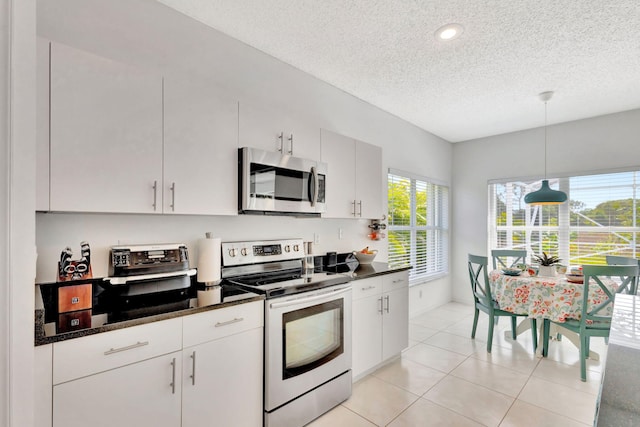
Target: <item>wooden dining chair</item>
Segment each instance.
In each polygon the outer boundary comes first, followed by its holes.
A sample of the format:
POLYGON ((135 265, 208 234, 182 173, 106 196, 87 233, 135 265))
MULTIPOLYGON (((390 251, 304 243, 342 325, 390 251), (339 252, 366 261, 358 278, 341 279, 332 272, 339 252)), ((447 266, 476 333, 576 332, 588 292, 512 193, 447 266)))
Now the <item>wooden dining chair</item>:
POLYGON ((493 265, 493 269, 495 270, 499 268, 508 268, 513 267, 517 264, 522 263, 522 264, 526 263, 527 250, 499 249, 492 249, 491 253, 493 265))
MULTIPOLYGON (((615 293, 619 293, 637 284, 639 266, 635 265, 608 266, 596 265, 584 265, 583 270, 584 277, 582 310, 580 319, 567 319, 564 323, 552 322, 557 325, 578 334, 580 338, 580 373, 582 381, 586 381, 586 360, 589 354, 590 337, 601 337, 608 338, 611 326, 611 314, 607 314, 606 309, 612 308, 615 293), (605 296, 604 300, 596 305, 590 304, 590 289, 601 289, 605 296), (612 277, 620 278, 621 282, 616 289, 610 289, 604 282, 609 282, 612 277)), ((550 323, 550 319, 545 319, 543 325, 543 356, 546 357, 548 353, 550 323)))
MULTIPOLYGON (((488 257, 468 254, 468 267, 470 280, 474 301, 474 319, 471 337, 475 338, 479 314, 481 310, 489 316, 489 326, 487 344, 487 352, 491 353, 494 328, 497 318, 502 316, 511 318, 512 335, 512 339, 516 340, 516 323, 517 317, 528 316, 525 314, 517 314, 499 309, 497 302, 493 299, 488 276, 488 257)), ((534 350, 535 353, 537 346, 537 332, 536 319, 531 318, 531 326, 534 350)))
MULTIPOLYGON (((638 265, 640 268, 640 260, 630 257, 619 256, 611 255, 607 255, 606 258, 607 265, 638 265)), ((637 292, 638 285, 636 282, 633 287, 631 287, 628 291, 629 294, 636 294, 637 292)))

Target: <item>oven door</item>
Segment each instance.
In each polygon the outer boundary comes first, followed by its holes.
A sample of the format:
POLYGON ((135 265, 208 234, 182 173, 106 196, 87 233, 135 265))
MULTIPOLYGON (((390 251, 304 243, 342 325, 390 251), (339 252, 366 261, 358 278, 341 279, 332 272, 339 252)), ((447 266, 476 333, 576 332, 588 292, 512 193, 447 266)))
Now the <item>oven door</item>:
POLYGON ((351 369, 351 285, 340 285, 292 296, 266 300, 265 363, 265 410, 270 411, 351 369))
POLYGON ((278 153, 244 147, 239 150, 240 162, 240 201, 239 211, 245 213, 275 213, 309 215, 318 215, 325 210, 325 188, 327 167, 324 163, 288 156, 284 156, 278 153))

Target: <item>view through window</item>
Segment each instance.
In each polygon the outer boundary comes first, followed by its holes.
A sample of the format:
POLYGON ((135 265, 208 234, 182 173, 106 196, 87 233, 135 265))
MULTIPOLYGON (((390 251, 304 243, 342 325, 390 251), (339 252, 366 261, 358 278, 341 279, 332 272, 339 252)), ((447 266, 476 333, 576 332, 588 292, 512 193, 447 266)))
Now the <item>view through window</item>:
POLYGON ((638 237, 640 230, 640 211, 638 197, 640 171, 614 173, 550 179, 551 188, 564 191, 568 196, 568 202, 560 205, 542 206, 532 206, 524 204, 524 195, 540 188, 540 181, 515 181, 489 184, 489 249, 499 248, 526 249, 529 255, 543 253, 560 256, 564 265, 606 264, 606 254, 637 258, 639 254, 638 237))
POLYGON ((449 190, 447 186, 432 182, 426 178, 411 175, 405 172, 390 170, 388 177, 388 226, 389 264, 391 268, 412 265, 409 275, 410 284, 420 283, 442 276, 448 272, 448 245, 449 241, 448 222, 449 190))

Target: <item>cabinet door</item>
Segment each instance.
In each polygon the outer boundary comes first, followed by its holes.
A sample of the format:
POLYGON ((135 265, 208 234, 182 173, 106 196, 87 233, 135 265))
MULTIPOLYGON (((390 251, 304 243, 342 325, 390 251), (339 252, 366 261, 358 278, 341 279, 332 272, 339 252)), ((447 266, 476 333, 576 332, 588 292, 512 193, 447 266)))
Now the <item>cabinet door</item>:
POLYGON ((195 346, 183 350, 183 398, 182 427, 197 427, 213 425, 220 426, 262 426, 263 411, 262 386, 263 374, 263 328, 256 328, 247 331, 195 346))
POLYGON ((239 109, 240 113, 239 122, 239 147, 246 146, 271 151, 277 151, 287 155, 314 160, 320 160, 320 128, 312 125, 299 118, 280 110, 242 102, 239 109))
POLYGON ((326 187, 326 201, 327 211, 321 215, 326 218, 354 218, 355 208, 355 161, 356 157, 355 144, 353 139, 322 129, 321 132, 321 160, 328 164, 328 169, 326 187))
POLYGON ((408 298, 408 287, 404 287, 399 289, 383 294, 383 329, 382 340, 383 344, 382 349, 382 361, 399 354, 403 350, 408 347, 408 313, 409 309, 408 298))
POLYGON ((355 165, 355 182, 357 206, 357 217, 372 219, 383 218, 384 211, 382 204, 382 148, 359 141, 355 141, 356 160, 355 165))
POLYGON ((164 107, 165 111, 163 209, 164 213, 199 214, 236 215, 238 210, 237 200, 238 126, 238 104, 236 100, 224 99, 217 92, 213 84, 195 79, 166 78, 164 85, 164 107))
POLYGON ((285 154, 289 154, 293 156, 313 160, 320 160, 320 128, 294 116, 287 115, 285 122, 285 132, 283 136, 284 140, 285 154))
POLYGON ((52 42, 51 52, 50 193, 50 209, 58 211, 69 211, 153 213, 162 211, 162 78, 150 72, 52 42))
MULTIPOLYGON (((381 362, 382 358, 382 323, 383 319, 382 312, 382 294, 378 292, 372 295, 362 293, 364 297, 358 299, 354 299, 352 303, 352 347, 352 368, 354 378, 372 368, 381 362)), ((381 288, 380 282, 380 278, 372 278, 370 279, 358 280, 353 286, 364 289, 371 289, 371 292, 381 288)))
POLYGON ((166 427, 179 427, 181 423, 181 352, 176 352, 76 380, 53 386, 53 427, 138 427, 143 426, 166 427))

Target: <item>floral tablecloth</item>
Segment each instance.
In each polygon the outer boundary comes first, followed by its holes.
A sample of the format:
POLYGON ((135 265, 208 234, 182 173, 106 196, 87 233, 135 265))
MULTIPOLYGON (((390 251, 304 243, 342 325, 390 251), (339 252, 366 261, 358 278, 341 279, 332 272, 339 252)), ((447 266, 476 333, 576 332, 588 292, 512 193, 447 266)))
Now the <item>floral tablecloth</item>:
MULTIPOLYGON (((519 276, 508 276, 497 270, 489 272, 489 280, 493 296, 501 309, 518 314, 525 314, 533 318, 544 318, 559 322, 564 322, 568 319, 580 319, 582 310, 584 284, 568 282, 564 276, 550 277, 530 276, 525 272, 519 276)), ((606 295, 596 284, 589 288, 589 304, 598 304, 606 300, 606 295)), ((609 304, 600 314, 607 315, 612 314, 613 304, 609 304)), ((616 283, 612 280, 610 284, 612 289, 616 288, 616 283)))

